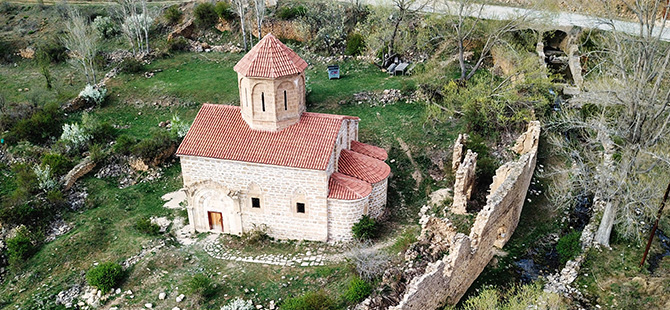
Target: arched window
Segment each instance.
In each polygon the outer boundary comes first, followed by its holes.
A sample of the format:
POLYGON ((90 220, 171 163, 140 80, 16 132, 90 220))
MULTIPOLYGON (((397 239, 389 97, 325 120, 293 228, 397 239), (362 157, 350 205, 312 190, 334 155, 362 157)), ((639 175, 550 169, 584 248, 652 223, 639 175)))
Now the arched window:
POLYGON ((265 112, 265 103, 264 96, 264 92, 262 92, 261 95, 262 107, 262 111, 265 112))
POLYGON ((284 105, 286 111, 287 109, 287 92, 288 91, 284 90, 284 105))

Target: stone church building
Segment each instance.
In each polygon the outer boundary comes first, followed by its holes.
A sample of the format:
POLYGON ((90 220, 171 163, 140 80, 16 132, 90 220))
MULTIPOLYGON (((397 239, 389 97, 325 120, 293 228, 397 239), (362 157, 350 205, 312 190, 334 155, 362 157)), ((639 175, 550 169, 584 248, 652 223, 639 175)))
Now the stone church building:
POLYGON ((375 219, 384 213, 390 168, 384 161, 388 158, 385 150, 358 141, 358 117, 306 112, 305 73, 308 64, 294 52, 269 33, 236 64, 240 102, 239 106, 204 104, 198 113, 191 127, 177 151, 181 163, 184 186, 187 194, 189 222, 193 231, 239 234, 265 224, 269 235, 276 238, 327 241, 339 241, 352 239, 351 227, 366 213, 375 219))

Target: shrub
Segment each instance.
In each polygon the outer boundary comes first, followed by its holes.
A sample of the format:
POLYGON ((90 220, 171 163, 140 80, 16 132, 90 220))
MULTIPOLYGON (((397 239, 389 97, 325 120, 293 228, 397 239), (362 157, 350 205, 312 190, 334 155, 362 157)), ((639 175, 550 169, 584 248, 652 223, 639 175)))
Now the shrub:
POLYGON ((191 125, 187 122, 180 119, 177 115, 173 115, 171 122, 170 133, 175 137, 180 139, 184 137, 190 128, 191 125))
POLYGON ((64 124, 60 140, 66 143, 68 148, 74 150, 78 150, 87 145, 92 138, 90 134, 81 126, 75 123, 76 124, 64 124))
POLYGON ((245 300, 238 297, 222 307, 221 306, 221 310, 251 310, 255 309, 251 300, 245 300))
POLYGON ((102 145, 98 144, 94 144, 89 147, 89 156, 91 161, 95 163, 99 163, 99 162, 103 161, 107 154, 104 150, 102 145))
POLYGON ((118 286, 123 278, 123 271, 122 267, 118 264, 113 262, 105 262, 89 270, 86 276, 88 284, 97 288, 102 291, 103 294, 109 291, 113 288, 118 286))
POLYGON ((11 62, 14 58, 16 55, 16 53, 19 48, 16 42, 10 41, 4 38, 0 37, 0 62, 11 62))
POLYGON ((133 57, 127 57, 120 63, 119 68, 121 72, 130 73, 138 73, 144 70, 144 63, 141 61, 133 57))
POLYGON ((51 167, 51 169, 54 175, 63 175, 67 174, 72 167, 73 167, 71 161, 66 157, 60 154, 56 153, 47 153, 42 156, 41 161, 41 166, 47 166, 51 167))
POLYGON ((178 37, 168 42, 169 46, 168 47, 169 51, 175 52, 176 51, 188 51, 190 46, 189 42, 183 37, 178 37))
POLYGON ((163 130, 161 130, 156 132, 149 138, 141 141, 135 145, 132 149, 132 153, 145 160, 146 161, 153 161, 159 159, 168 149, 172 147, 175 142, 170 136, 168 132, 163 130))
POLYGON ((117 24, 109 17, 97 16, 93 21, 92 25, 95 30, 99 33, 101 37, 106 38, 111 38, 115 36, 120 32, 117 24))
POLYGON ((365 47, 364 37, 361 34, 357 33, 353 33, 348 36, 347 41, 345 52, 348 55, 356 56, 361 54, 364 51, 365 47))
POLYGON ((267 233, 267 225, 262 225, 258 226, 254 225, 253 228, 242 233, 241 238, 245 244, 252 245, 258 245, 270 239, 267 233))
POLYGON ((20 266, 25 260, 29 258, 35 253, 37 249, 35 245, 34 246, 30 237, 30 233, 25 226, 22 226, 17 229, 16 234, 14 237, 7 239, 7 253, 10 266, 15 267, 20 266))
POLYGON ((581 251, 581 242, 580 244, 581 232, 579 231, 574 231, 570 233, 561 237, 557 243, 556 247, 559 257, 561 264, 565 264, 569 260, 575 258, 581 251))
POLYGON ((195 19, 194 22, 200 28, 205 29, 213 27, 217 23, 218 19, 217 13, 216 13, 214 5, 208 2, 198 4, 193 11, 195 19))
POLYGON ((168 22, 170 24, 174 24, 178 23, 181 19, 184 13, 179 10, 179 9, 177 5, 172 5, 167 8, 164 14, 165 18, 168 22))
POLYGON ((378 223, 367 215, 363 215, 359 221, 352 226, 352 231, 355 238, 362 240, 366 240, 376 238, 379 232, 378 223))
POLYGON ((160 226, 152 222, 150 218, 146 217, 137 220, 134 226, 137 230, 143 233, 151 235, 158 235, 160 230, 160 226))
POLYGON ((114 146, 114 152, 118 154, 127 155, 129 155, 137 143, 138 142, 136 138, 132 136, 125 134, 123 134, 118 137, 114 146))
POLYGON ((369 244, 358 244, 350 249, 347 255, 347 259, 355 268, 359 276, 360 277, 368 281, 372 281, 381 275, 384 271, 389 259, 388 255, 384 252, 370 248, 369 244))
POLYGON ((202 274, 197 274, 190 278, 186 285, 188 293, 191 294, 197 295, 203 299, 208 300, 212 298, 216 293, 216 286, 213 284, 211 279, 202 274))
POLYGON ((283 310, 326 310, 334 308, 334 302, 323 290, 315 292, 309 292, 302 296, 287 299, 280 307, 283 310))
POLYGON ((226 1, 221 1, 217 2, 214 9, 219 18, 223 19, 227 21, 231 21, 235 19, 235 15, 232 9, 230 4, 226 1))
POLYGON ((35 165, 34 172, 37 177, 38 183, 38 187, 42 190, 46 192, 55 189, 58 185, 58 183, 54 177, 51 170, 50 166, 46 165, 45 166, 35 165))
POLYGON ((16 142, 24 140, 36 144, 40 144, 45 142, 52 136, 60 135, 61 131, 61 123, 63 116, 63 114, 58 104, 54 103, 50 103, 33 113, 30 118, 20 120, 16 124, 10 131, 7 137, 8 141, 16 142))
POLYGON ((43 41, 36 46, 36 59, 45 59, 52 63, 60 63, 66 61, 68 57, 66 48, 61 40, 55 39, 48 39, 43 41))
POLYGON ((307 11, 305 7, 303 6, 297 6, 295 7, 284 7, 280 8, 277 14, 277 18, 284 20, 291 20, 296 18, 299 17, 305 16, 307 11))
POLYGON ((85 88, 79 93, 79 97, 83 98, 85 100, 89 103, 93 103, 94 104, 99 105, 103 103, 105 99, 107 91, 106 88, 99 87, 95 87, 89 84, 87 84, 85 88))
POLYGON ((350 281, 347 290, 344 295, 347 300, 352 303, 357 303, 362 301, 368 296, 372 293, 372 286, 367 282, 357 277, 350 281))

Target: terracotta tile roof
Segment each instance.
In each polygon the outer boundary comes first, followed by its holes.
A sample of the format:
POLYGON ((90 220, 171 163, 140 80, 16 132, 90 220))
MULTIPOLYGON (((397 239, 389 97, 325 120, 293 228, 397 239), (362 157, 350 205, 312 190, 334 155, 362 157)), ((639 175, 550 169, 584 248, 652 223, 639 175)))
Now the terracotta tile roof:
POLYGON ((364 198, 370 194, 372 189, 371 185, 366 182, 350 176, 335 172, 331 176, 329 182, 329 191, 328 198, 347 200, 355 200, 364 198))
POLYGON ((387 152, 383 149, 379 147, 371 145, 357 141, 351 141, 351 150, 380 160, 385 161, 388 157, 387 152))
POLYGON ((307 68, 308 64, 293 51, 271 34, 267 34, 264 38, 257 43, 234 67, 235 71, 247 77, 255 77, 274 78, 301 73, 307 68))
POLYGON ((191 127, 177 151, 177 155, 197 156, 282 166, 318 170, 326 170, 343 119, 359 119, 355 117, 305 112, 298 123, 278 132, 273 132, 252 130, 242 118, 239 106, 234 106, 211 104, 204 104, 198 113, 191 127))
POLYGON ((338 164, 338 172, 354 177, 372 184, 376 183, 383 180, 389 176, 390 172, 390 167, 384 162, 369 156, 349 150, 343 149, 340 153, 338 164))

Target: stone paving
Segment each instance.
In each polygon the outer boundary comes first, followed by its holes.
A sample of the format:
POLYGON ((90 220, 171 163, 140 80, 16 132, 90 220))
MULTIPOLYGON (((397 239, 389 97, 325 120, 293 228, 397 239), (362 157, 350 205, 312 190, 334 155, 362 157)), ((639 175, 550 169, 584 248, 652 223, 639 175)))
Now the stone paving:
POLYGON ((284 266, 299 267, 318 266, 322 266, 332 261, 332 257, 324 253, 320 250, 310 251, 303 253, 279 254, 263 254, 256 256, 252 256, 246 255, 237 250, 227 248, 217 239, 214 241, 208 243, 204 246, 204 250, 211 256, 218 259, 241 262, 262 264, 284 266))

